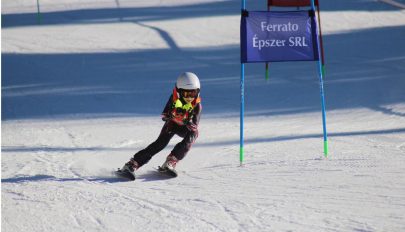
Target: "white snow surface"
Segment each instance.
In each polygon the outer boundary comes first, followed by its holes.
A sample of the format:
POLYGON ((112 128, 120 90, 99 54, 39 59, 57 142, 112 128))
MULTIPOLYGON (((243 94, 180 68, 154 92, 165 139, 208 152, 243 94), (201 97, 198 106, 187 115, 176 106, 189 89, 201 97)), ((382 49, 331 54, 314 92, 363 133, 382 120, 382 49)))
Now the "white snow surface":
MULTIPOLYGON (((41 24, 37 22, 36 1, 20 0, 2 0, 2 32, 1 231, 372 231, 405 231, 405 10, 374 0, 321 0, 326 66, 325 91, 329 140, 329 157, 323 157, 322 124, 318 76, 315 62, 270 63, 270 80, 264 79, 264 64, 246 64, 245 163, 239 166, 239 126, 240 80, 239 45, 240 1, 212 0, 187 1, 183 0, 138 1, 120 0, 75 0, 41 1, 41 24), (112 175, 112 171, 121 166, 135 153, 156 139, 163 124, 159 115, 170 94, 177 76, 184 71, 193 71, 201 78, 203 113, 200 125, 200 135, 190 152, 178 165, 179 177, 172 179, 165 178, 154 171, 181 138, 175 137, 166 149, 137 171, 137 180, 133 182, 122 181, 112 175)), ((265 0, 247 2, 248 9, 265 10, 265 0)))

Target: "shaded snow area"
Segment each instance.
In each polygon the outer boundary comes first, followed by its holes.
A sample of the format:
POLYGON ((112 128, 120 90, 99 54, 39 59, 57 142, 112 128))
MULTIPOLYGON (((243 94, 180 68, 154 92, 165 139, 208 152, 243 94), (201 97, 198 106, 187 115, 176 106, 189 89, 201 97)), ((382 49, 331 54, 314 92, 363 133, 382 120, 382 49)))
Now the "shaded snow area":
MULTIPOLYGON (((246 64, 245 97, 245 160, 243 168, 239 166, 240 59, 239 46, 240 1, 222 0, 143 0, 139 1, 119 0, 40 0, 41 17, 37 17, 35 0, 2 0, 2 35, 1 216, 1 231, 270 231, 405 231, 405 10, 377 0, 321 0, 322 27, 326 60, 325 93, 329 139, 329 157, 323 157, 322 120, 316 62, 270 63, 270 80, 265 80, 264 64, 246 64), (180 138, 175 136, 168 147, 137 171, 137 179, 133 182, 116 178, 111 172, 122 166, 135 153, 156 139, 163 124, 160 115, 179 73, 192 70, 200 77, 203 112, 199 128, 200 136, 186 157, 177 166, 179 177, 170 180, 156 172, 155 168, 162 163, 180 138)), ((265 0, 247 2, 248 10, 266 10, 265 0)))

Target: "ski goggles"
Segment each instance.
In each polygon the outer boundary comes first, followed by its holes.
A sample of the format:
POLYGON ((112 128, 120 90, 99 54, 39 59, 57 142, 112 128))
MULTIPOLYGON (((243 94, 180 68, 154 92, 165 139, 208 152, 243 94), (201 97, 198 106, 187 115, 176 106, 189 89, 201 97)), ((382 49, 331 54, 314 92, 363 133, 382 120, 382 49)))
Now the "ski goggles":
POLYGON ((199 92, 198 90, 184 90, 184 89, 180 91, 181 96, 184 98, 196 98, 198 96, 199 92))

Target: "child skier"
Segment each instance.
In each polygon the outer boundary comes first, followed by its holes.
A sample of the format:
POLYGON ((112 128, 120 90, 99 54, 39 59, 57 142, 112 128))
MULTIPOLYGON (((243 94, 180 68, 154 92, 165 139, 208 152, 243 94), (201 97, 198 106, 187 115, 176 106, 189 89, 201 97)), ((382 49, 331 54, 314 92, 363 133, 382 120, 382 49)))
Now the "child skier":
POLYGON ((200 92, 200 82, 197 76, 193 73, 189 72, 185 72, 178 77, 173 93, 170 97, 161 115, 162 119, 165 123, 157 139, 144 149, 138 152, 122 167, 121 171, 131 175, 131 179, 135 179, 135 170, 136 170, 145 164, 156 154, 165 148, 171 139, 176 134, 184 139, 176 145, 166 159, 166 160, 160 168, 161 171, 168 171, 175 172, 176 164, 185 157, 198 136, 198 125, 202 109, 201 100, 199 96, 200 92))

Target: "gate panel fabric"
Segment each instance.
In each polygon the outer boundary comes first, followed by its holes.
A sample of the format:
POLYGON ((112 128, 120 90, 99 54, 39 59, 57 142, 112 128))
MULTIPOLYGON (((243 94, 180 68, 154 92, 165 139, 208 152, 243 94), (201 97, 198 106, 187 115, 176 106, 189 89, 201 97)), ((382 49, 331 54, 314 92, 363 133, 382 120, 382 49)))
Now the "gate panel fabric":
POLYGON ((242 11, 241 28, 241 63, 262 62, 300 61, 312 61, 319 60, 318 49, 316 35, 316 24, 313 11, 281 11, 277 12, 267 11, 242 11))

